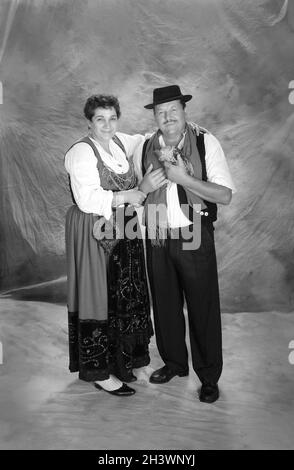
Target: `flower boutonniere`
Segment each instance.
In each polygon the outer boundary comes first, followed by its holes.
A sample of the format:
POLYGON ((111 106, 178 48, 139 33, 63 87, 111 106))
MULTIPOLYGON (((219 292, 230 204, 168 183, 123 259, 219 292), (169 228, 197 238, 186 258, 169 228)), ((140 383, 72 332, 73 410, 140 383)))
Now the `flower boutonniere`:
POLYGON ((169 146, 167 146, 162 148, 158 151, 158 153, 159 161, 163 163, 166 162, 173 164, 177 164, 177 156, 178 152, 179 152, 177 148, 169 146))
POLYGON ((191 163, 186 157, 181 150, 176 147, 166 146, 157 151, 159 161, 163 163, 166 162, 176 165, 178 164, 178 156, 180 156, 184 163, 186 170, 188 174, 193 176, 194 173, 192 164, 191 163))

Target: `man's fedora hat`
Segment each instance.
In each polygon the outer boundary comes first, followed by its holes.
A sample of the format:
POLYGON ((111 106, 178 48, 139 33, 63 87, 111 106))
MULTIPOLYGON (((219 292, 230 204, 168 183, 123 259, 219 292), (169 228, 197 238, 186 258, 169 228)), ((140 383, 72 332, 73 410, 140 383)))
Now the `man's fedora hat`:
POLYGON ((149 109, 153 109, 156 105, 176 100, 181 100, 185 102, 191 100, 192 96, 193 95, 184 95, 182 94, 179 86, 177 85, 170 85, 172 86, 168 86, 154 89, 153 92, 153 103, 144 106, 144 108, 149 109))

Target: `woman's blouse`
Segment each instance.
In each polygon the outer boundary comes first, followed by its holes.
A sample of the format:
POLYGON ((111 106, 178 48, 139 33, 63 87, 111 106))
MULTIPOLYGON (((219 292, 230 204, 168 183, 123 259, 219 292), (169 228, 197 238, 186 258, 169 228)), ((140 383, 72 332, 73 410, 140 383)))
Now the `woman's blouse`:
MULTIPOLYGON (((93 213, 103 216, 108 220, 112 214, 112 207, 113 191, 103 189, 97 167, 97 160, 91 147, 86 143, 81 142, 74 145, 67 153, 65 157, 65 167, 70 176, 71 186, 75 201, 81 211, 88 213, 93 213)), ((116 134, 124 146, 126 153, 111 139, 109 146, 111 154, 105 151, 101 145, 96 140, 91 139, 96 146, 103 162, 110 170, 118 174, 126 173, 129 169, 129 164, 128 160, 133 157, 136 148, 141 146, 146 137, 138 134, 130 135, 118 132, 116 134)))

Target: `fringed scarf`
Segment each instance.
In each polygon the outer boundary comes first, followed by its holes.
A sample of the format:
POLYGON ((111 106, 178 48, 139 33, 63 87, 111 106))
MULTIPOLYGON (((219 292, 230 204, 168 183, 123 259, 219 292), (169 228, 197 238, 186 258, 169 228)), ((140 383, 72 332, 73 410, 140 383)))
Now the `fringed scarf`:
MULTIPOLYGON (((148 194, 145 203, 143 219, 148 231, 148 235, 153 245, 163 245, 167 236, 168 223, 167 216, 167 186, 165 185, 160 188, 148 194), (157 216, 154 218, 155 210, 157 210, 157 216)), ((202 167, 199 153, 197 147, 197 136, 195 131, 191 125, 186 124, 183 148, 179 152, 186 166, 187 170, 194 176, 202 181, 202 167)), ((144 164, 145 172, 151 163, 153 166, 153 171, 163 166, 163 164, 159 159, 161 147, 159 141, 161 133, 159 129, 150 139, 147 145, 143 164, 144 164)), ((202 199, 188 189, 184 188, 187 197, 187 201, 190 206, 194 204, 201 205, 201 210, 206 209, 206 205, 202 199)))

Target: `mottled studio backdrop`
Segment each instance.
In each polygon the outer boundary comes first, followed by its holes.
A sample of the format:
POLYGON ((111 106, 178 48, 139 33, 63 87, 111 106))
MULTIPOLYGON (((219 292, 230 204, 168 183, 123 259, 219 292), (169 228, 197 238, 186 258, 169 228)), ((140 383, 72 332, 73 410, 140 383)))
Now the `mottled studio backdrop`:
POLYGON ((178 83, 184 93, 191 93, 194 97, 187 107, 189 118, 211 130, 223 144, 238 191, 229 207, 221 207, 216 233, 223 309, 230 312, 271 310, 292 311, 294 302, 293 285, 294 264, 293 249, 294 207, 293 202, 293 184, 294 98, 290 93, 294 78, 294 2, 280 0, 47 0, 0 0, 0 80, 2 84, 0 111, 0 149, 1 155, 0 206, 1 290, 57 278, 65 274, 64 217, 70 202, 63 165, 63 155, 72 142, 87 132, 82 112, 85 99, 94 92, 111 92, 119 96, 123 113, 119 129, 128 132, 144 132, 154 128, 152 113, 142 108, 150 101, 154 87, 178 83))

